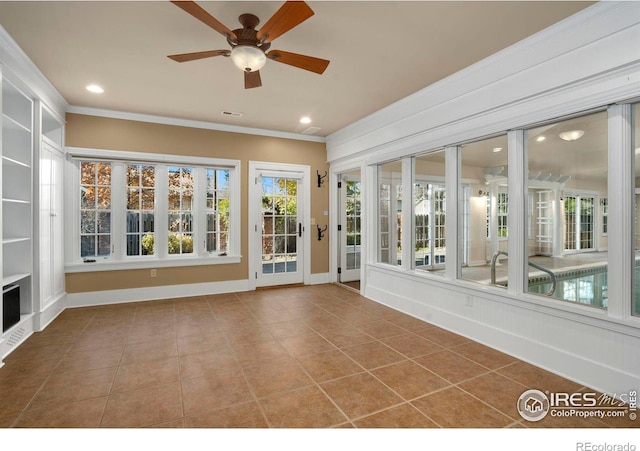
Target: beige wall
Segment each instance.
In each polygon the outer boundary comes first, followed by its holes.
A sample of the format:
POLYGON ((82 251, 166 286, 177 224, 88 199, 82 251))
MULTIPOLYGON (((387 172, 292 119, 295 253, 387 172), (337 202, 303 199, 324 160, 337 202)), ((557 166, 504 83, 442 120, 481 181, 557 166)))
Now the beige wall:
MULTIPOLYGON (((324 143, 311 142, 150 123, 74 114, 67 114, 66 135, 66 146, 77 147, 234 159, 241 160, 241 200, 242 206, 241 247, 242 259, 240 264, 162 268, 158 268, 157 278, 150 278, 150 270, 105 271, 85 273, 66 273, 66 289, 68 293, 148 287, 153 286, 241 280, 248 278, 248 161, 276 162, 309 165, 311 170, 311 216, 320 224, 328 223, 328 217, 323 217, 323 212, 329 210, 329 188, 326 182, 320 189, 315 180, 316 169, 322 174, 329 169, 326 160, 326 148, 324 143)), ((328 233, 323 241, 318 242, 313 225, 309 235, 311 242, 311 274, 327 273, 329 269, 329 248, 328 233)))

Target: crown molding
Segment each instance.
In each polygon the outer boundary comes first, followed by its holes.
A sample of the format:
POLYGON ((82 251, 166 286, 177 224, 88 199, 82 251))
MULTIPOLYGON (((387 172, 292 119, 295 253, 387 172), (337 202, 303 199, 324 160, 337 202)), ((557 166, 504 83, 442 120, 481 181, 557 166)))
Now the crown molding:
POLYGON ((86 107, 71 105, 66 111, 70 113, 134 121, 186 127, 252 135, 264 136, 269 137, 304 141, 325 143, 326 139, 323 137, 255 128, 209 122, 153 115, 86 107))

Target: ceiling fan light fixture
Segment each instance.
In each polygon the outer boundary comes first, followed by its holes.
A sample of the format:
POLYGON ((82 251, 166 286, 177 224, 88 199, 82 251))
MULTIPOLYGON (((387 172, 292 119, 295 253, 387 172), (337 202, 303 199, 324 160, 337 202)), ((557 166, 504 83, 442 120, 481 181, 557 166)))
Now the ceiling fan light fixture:
POLYGON ((559 137, 564 140, 567 141, 574 141, 580 138, 585 134, 584 130, 570 130, 572 131, 567 131, 559 133, 559 137))
POLYGON ((230 56, 234 64, 243 71, 250 72, 254 72, 260 70, 265 65, 267 58, 263 50, 257 47, 250 45, 238 45, 231 50, 230 56))

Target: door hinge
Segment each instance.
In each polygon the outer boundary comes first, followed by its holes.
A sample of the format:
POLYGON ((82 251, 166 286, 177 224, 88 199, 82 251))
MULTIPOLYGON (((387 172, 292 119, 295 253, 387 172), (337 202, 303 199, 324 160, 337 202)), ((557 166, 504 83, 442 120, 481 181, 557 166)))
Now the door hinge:
POLYGON ((338 189, 341 189, 342 187, 342 183, 340 180, 338 183, 338 189))
POLYGON ((338 271, 337 269, 338 274, 341 274, 342 270, 341 271, 341 267, 338 267, 338 271))
POLYGON ((259 278, 257 276, 257 272, 255 272, 255 279, 259 278))
POLYGON ((342 227, 339 223, 338 227, 338 231, 341 231, 342 229, 342 227))

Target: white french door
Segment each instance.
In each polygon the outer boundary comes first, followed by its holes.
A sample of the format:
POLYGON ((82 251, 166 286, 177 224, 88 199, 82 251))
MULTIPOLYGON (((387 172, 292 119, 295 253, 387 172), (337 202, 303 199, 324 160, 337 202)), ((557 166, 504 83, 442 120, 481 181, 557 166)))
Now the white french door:
POLYGON ((361 254, 361 183, 358 175, 349 175, 343 177, 339 190, 340 202, 339 201, 340 215, 340 251, 339 282, 347 282, 360 280, 361 254))
POLYGON ((596 200, 594 196, 584 195, 566 195, 564 200, 565 222, 565 236, 564 247, 565 251, 572 252, 592 251, 596 248, 595 239, 595 232, 596 228, 595 223, 595 210, 596 200))
POLYGON ((250 162, 250 199, 249 214, 252 239, 250 239, 250 288, 257 287, 304 283, 308 275, 309 234, 307 222, 308 215, 308 190, 309 170, 307 166, 250 162))

